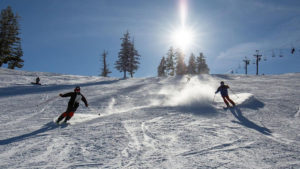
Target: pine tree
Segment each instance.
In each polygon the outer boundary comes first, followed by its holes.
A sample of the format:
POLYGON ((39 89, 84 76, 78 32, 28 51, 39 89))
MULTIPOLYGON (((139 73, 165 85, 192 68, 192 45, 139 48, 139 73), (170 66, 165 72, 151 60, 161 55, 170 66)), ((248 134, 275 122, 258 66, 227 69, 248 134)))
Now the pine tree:
POLYGON ((205 57, 204 56, 202 52, 201 52, 199 56, 197 58, 197 62, 196 60, 197 64, 197 73, 200 74, 209 74, 209 69, 207 64, 206 63, 205 57))
POLYGON ((197 68, 195 55, 192 53, 191 54, 189 60, 188 68, 187 69, 187 73, 193 75, 197 74, 197 68))
POLYGON ((102 61, 103 65, 101 75, 99 76, 107 77, 111 72, 108 67, 108 65, 106 61, 106 58, 108 53, 104 50, 104 52, 102 54, 102 61))
POLYGON ((129 32, 127 31, 124 35, 124 37, 120 39, 122 40, 121 47, 120 51, 118 55, 118 59, 115 63, 115 68, 121 72, 125 73, 124 74, 123 78, 126 79, 126 74, 128 70, 130 54, 132 49, 129 32))
POLYGON ((19 42, 16 47, 14 49, 13 55, 8 61, 8 68, 10 69, 14 69, 15 67, 20 68, 24 67, 23 66, 23 62, 25 62, 20 58, 24 55, 23 54, 21 47, 21 45, 19 42))
POLYGON ((174 76, 175 74, 175 53, 173 47, 169 47, 171 48, 168 51, 166 61, 166 71, 167 75, 174 76))
POLYGON ((183 52, 179 49, 177 49, 175 55, 177 61, 176 66, 176 75, 182 75, 186 74, 186 71, 187 67, 184 61, 184 56, 183 52))
POLYGON ((121 72, 125 73, 124 74, 123 78, 126 79, 127 72, 129 72, 132 78, 133 76, 133 75, 138 68, 140 56, 135 48, 134 42, 130 40, 130 36, 128 30, 124 35, 124 37, 120 39, 122 40, 121 47, 120 51, 118 55, 118 59, 115 63, 115 68, 121 72))
POLYGON ((7 7, 7 8, 1 11, 0 20, 0 66, 1 68, 3 64, 7 64, 8 62, 8 68, 13 69, 16 67, 20 68, 23 67, 23 63, 24 61, 20 58, 24 55, 23 54, 21 46, 21 39, 18 37, 19 33, 19 26, 18 22, 19 16, 16 14, 15 16, 10 6, 7 7))
POLYGON ((158 67, 158 71, 157 69, 158 73, 158 77, 161 77, 166 76, 166 61, 164 56, 163 56, 160 63, 158 67))
POLYGON ((130 74, 132 78, 133 76, 133 75, 138 68, 139 63, 140 65, 139 59, 140 61, 140 55, 139 55, 137 50, 135 49, 134 40, 133 40, 130 47, 129 63, 128 68, 129 68, 128 71, 130 74))

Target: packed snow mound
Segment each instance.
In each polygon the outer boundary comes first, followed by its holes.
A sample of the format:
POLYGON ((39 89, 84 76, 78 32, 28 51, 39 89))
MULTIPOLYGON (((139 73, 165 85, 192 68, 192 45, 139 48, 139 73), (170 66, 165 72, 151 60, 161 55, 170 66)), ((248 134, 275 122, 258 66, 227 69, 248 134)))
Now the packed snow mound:
MULTIPOLYGON (((254 109, 262 108, 264 105, 264 103, 263 103, 257 99, 255 97, 252 93, 238 93, 236 94, 230 94, 230 98, 235 102, 237 106, 245 108, 249 108, 254 109)), ((216 96, 215 100, 218 106, 219 105, 223 105, 225 106, 224 102, 221 96, 216 96)))
POLYGON ((239 97, 236 100, 236 101, 240 108, 241 107, 250 108, 254 109, 261 108, 264 106, 264 103, 263 103, 257 99, 256 99, 254 95, 249 93, 243 93, 236 95, 239 97))
MULTIPOLYGON (((233 99, 236 104, 240 105, 246 102, 252 102, 250 101, 255 99, 254 98, 253 94, 249 93, 243 93, 231 94, 229 91, 229 95, 231 99, 233 99)), ((219 103, 223 103, 223 100, 221 96, 218 95, 220 94, 218 94, 215 99, 215 101, 219 103)))

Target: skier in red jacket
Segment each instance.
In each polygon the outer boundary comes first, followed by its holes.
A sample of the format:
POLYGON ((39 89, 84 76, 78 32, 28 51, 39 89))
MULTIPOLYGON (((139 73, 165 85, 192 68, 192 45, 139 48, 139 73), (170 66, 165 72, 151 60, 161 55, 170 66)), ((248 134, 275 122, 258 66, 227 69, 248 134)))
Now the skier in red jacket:
POLYGON ((68 106, 66 111, 60 115, 56 122, 57 123, 58 123, 63 119, 65 118, 64 122, 66 123, 69 119, 70 120, 79 106, 79 103, 81 99, 85 104, 86 107, 88 107, 88 104, 86 99, 80 92, 80 88, 78 85, 74 90, 74 92, 70 92, 65 94, 59 94, 59 96, 64 97, 70 97, 70 99, 68 103, 68 106))

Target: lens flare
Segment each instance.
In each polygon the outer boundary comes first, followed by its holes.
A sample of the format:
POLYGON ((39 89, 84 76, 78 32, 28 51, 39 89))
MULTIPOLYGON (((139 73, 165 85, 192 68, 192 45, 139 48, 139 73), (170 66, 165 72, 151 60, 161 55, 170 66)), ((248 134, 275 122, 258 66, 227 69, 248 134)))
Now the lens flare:
POLYGON ((180 0, 179 4, 179 8, 180 12, 179 11, 180 16, 181 24, 183 27, 185 24, 187 13, 187 1, 185 0, 180 0))

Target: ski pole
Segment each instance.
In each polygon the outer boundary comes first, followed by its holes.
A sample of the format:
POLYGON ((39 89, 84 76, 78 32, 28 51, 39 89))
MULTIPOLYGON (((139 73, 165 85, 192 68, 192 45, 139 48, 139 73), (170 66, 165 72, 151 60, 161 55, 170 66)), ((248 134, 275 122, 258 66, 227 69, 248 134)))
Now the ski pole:
POLYGON ((58 98, 58 96, 54 96, 56 97, 53 97, 43 102, 36 105, 37 107, 41 105, 49 102, 58 98))
POLYGON ((213 101, 211 102, 214 102, 216 94, 216 92, 213 98, 213 101))

